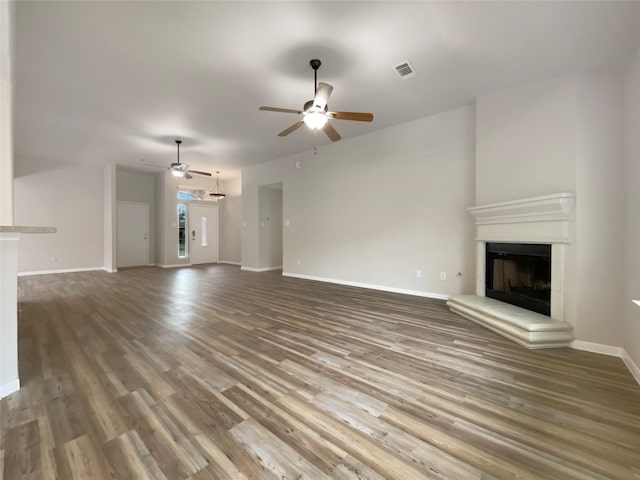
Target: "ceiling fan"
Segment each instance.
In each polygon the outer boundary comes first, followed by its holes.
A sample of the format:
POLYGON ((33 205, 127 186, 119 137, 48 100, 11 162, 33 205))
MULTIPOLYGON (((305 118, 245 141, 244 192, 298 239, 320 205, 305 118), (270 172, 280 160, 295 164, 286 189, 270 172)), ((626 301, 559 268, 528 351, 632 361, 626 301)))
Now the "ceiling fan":
POLYGON ((312 59, 309 64, 314 71, 314 99, 306 102, 301 110, 290 109, 262 106, 258 110, 300 114, 304 115, 303 119, 295 123, 277 135, 284 137, 288 135, 300 127, 305 124, 310 128, 315 130, 322 129, 329 138, 334 142, 342 138, 335 129, 328 121, 329 119, 350 120, 354 121, 371 122, 374 115, 370 113, 329 111, 327 105, 328 99, 334 87, 324 82, 317 83, 317 71, 321 65, 320 59, 312 59))
POLYGON ((154 165, 145 163, 145 165, 153 167, 162 168, 168 168, 175 177, 183 177, 187 179, 193 178, 191 174, 194 174, 206 176, 212 176, 212 174, 208 172, 201 171, 189 169, 189 165, 180 162, 179 156, 181 140, 176 139, 175 142, 177 145, 177 162, 170 163, 170 167, 166 167, 158 165, 154 165))

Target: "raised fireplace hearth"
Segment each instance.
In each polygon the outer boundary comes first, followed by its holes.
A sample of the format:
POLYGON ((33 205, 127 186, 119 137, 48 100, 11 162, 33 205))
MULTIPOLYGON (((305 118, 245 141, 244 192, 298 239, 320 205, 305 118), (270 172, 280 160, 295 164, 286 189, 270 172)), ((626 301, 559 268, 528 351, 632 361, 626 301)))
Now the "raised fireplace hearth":
POLYGON ((526 347, 532 349, 562 347, 566 346, 573 340, 572 327, 569 323, 554 320, 549 317, 492 298, 474 295, 460 295, 451 297, 446 303, 450 310, 526 347))
POLYGON ((572 312, 565 307, 572 293, 568 280, 572 274, 570 268, 574 264, 572 247, 575 228, 574 216, 575 194, 569 193, 554 194, 469 208, 469 212, 476 218, 476 295, 451 296, 447 304, 451 310, 529 348, 542 348, 568 346, 573 339, 571 316, 572 312))

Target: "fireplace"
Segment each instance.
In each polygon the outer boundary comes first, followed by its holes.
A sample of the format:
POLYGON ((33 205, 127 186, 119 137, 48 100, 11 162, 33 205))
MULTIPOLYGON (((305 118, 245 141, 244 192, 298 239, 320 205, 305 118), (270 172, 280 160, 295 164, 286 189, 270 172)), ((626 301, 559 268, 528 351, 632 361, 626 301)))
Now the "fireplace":
POLYGON ((486 242, 485 279, 486 296, 545 315, 550 317, 551 293, 551 244, 498 243, 486 242))
POLYGON ((576 252, 574 244, 575 228, 575 194, 565 192, 473 207, 468 210, 476 219, 476 295, 452 295, 446 303, 451 310, 528 348, 546 348, 568 346, 574 338, 572 332, 575 321, 575 279, 576 252))

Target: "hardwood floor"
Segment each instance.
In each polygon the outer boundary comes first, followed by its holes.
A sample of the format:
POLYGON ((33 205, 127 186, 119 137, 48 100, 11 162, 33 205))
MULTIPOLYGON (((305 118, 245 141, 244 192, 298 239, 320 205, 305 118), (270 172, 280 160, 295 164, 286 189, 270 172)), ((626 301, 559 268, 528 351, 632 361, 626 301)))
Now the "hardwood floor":
POLYGON ((620 359, 567 349, 529 351, 449 312, 440 301, 281 277, 279 272, 250 273, 231 266, 217 265, 183 269, 140 268, 109 274, 100 272, 22 277, 19 281, 19 352, 22 389, 0 402, 0 480, 117 478, 121 479, 304 478, 340 478, 559 479, 640 478, 640 389, 620 359))

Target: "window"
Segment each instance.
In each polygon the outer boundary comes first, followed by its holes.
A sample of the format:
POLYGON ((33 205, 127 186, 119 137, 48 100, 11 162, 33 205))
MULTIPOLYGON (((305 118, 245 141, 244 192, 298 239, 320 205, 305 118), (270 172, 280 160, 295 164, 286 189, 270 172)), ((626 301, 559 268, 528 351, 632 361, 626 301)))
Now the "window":
POLYGON ((179 185, 178 187, 177 198, 181 200, 205 201, 210 202, 215 202, 218 200, 210 195, 209 196, 210 191, 189 186, 179 185))
POLYGON ((179 245, 178 252, 178 256, 182 258, 187 257, 186 235, 187 227, 186 211, 187 213, 186 205, 182 204, 178 204, 178 239, 179 245))
POLYGON ((207 245, 207 217, 203 215, 202 219, 201 232, 201 246, 206 247, 207 245))
POLYGON ((197 200, 199 199, 193 194, 189 192, 182 191, 178 191, 178 199, 197 200))

